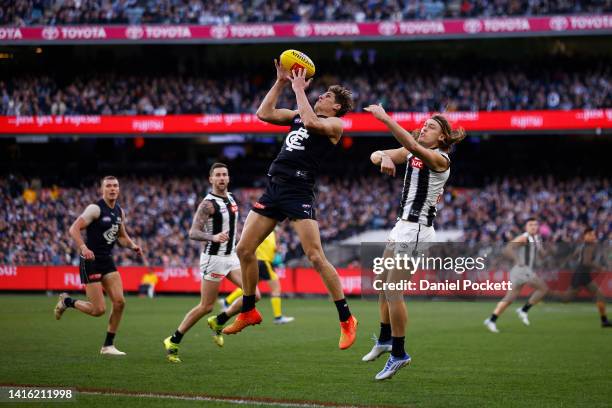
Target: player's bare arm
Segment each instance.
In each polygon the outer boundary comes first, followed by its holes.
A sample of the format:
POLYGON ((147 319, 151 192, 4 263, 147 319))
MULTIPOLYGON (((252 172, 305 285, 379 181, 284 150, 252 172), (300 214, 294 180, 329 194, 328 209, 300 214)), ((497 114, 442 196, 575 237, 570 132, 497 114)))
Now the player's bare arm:
POLYGON ((129 248, 137 254, 143 256, 142 248, 133 241, 128 234, 125 225, 125 214, 122 209, 122 223, 120 224, 118 237, 117 240, 119 244, 123 247, 129 248))
MULTIPOLYGON (((326 136, 331 139, 334 144, 338 142, 343 133, 343 124, 341 119, 336 117, 321 118, 317 116, 309 102, 305 92, 313 79, 305 80, 306 70, 299 69, 293 71, 292 76, 288 77, 292 84, 292 88, 295 93, 298 107, 298 111, 305 127, 309 130, 320 135, 326 136)), ((331 96, 326 94, 325 96, 331 96)))
POLYGON ((528 241, 527 237, 521 234, 513 239, 504 249, 503 254, 514 261, 517 265, 522 265, 522 263, 516 252, 517 247, 521 245, 525 245, 528 241))
POLYGON ((81 255, 86 259, 91 260, 95 258, 94 254, 85 244, 81 234, 81 230, 86 229, 93 221, 99 217, 100 213, 100 209, 98 205, 90 204, 78 218, 74 221, 69 230, 69 234, 74 241, 81 255))
POLYGON ((441 172, 447 170, 450 164, 446 158, 436 151, 421 146, 415 139, 412 134, 404 129, 394 120, 389 116, 381 105, 368 105, 364 110, 373 114, 374 117, 386 125, 398 142, 405 148, 415 156, 422 160, 426 166, 435 171, 441 172))
POLYGON ((257 117, 261 120, 265 122, 277 125, 289 125, 296 114, 295 111, 288 109, 277 109, 276 105, 281 94, 284 88, 289 82, 289 73, 283 68, 279 62, 275 59, 274 61, 276 69, 277 75, 276 81, 270 90, 266 95, 256 113, 257 117))
POLYGON ((380 168, 380 172, 394 177, 396 173, 396 165, 405 163, 407 158, 408 150, 403 147, 398 149, 380 150, 376 151, 371 154, 370 159, 372 163, 380 168))
POLYGON ((207 200, 203 200, 199 205, 193 220, 189 233, 189 239, 197 241, 209 241, 222 243, 228 241, 229 237, 227 231, 222 232, 214 235, 206 232, 206 224, 209 218, 215 211, 214 207, 211 201, 207 200))

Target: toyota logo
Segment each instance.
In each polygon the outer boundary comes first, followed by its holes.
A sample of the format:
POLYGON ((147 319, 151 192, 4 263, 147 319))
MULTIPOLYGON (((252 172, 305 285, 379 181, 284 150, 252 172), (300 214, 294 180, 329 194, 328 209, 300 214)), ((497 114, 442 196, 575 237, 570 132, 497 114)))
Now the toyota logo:
POLYGON ((549 24, 551 29, 557 31, 562 31, 566 30, 569 26, 569 22, 567 18, 563 17, 553 17, 552 19, 551 17, 549 24))
POLYGON ((143 38, 144 34, 144 29, 140 26, 131 26, 127 28, 125 33, 126 37, 133 40, 137 40, 143 38))
POLYGON ((229 30, 227 26, 222 25, 218 25, 211 28, 211 36, 214 38, 218 39, 222 39, 228 37, 229 33, 229 30))
POLYGON ((480 20, 476 19, 469 19, 464 22, 463 27, 465 31, 472 34, 480 32, 482 29, 482 24, 480 20))
POLYGON ((312 28, 310 24, 299 24, 295 26, 293 30, 295 35, 301 37, 306 37, 311 35, 312 33, 312 28))
POLYGON ((391 36, 397 33, 397 26, 395 23, 391 22, 383 22, 378 25, 378 30, 381 35, 387 36, 391 36))
POLYGON ((54 27, 47 27, 42 30, 42 37, 47 40, 54 40, 60 37, 60 31, 58 28, 54 27))

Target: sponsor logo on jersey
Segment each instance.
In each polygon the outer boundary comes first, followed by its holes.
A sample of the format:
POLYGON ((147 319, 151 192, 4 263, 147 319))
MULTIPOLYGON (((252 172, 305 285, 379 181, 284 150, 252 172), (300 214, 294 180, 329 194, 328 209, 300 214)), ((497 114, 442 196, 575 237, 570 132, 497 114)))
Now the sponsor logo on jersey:
POLYGON ((88 275, 89 280, 96 280, 101 279, 102 275, 99 273, 95 273, 97 274, 92 274, 88 275))
POLYGON ((424 167, 422 160, 416 157, 412 157, 410 163, 411 167, 421 169, 424 167))
POLYGON ((110 216, 106 216, 102 218, 102 222, 111 222, 111 218, 110 216))
POLYGON ((260 209, 264 209, 266 208, 265 205, 262 204, 258 202, 257 202, 254 204, 254 208, 260 209))
POLYGON ((231 209, 231 210, 233 213, 237 213, 238 211, 238 205, 234 204, 232 204, 231 209))

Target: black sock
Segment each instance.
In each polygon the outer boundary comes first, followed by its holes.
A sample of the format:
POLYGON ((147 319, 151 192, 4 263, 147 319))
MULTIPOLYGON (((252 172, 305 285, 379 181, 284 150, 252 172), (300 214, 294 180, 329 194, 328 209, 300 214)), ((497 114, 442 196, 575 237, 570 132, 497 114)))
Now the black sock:
POLYGON ((63 302, 66 307, 71 308, 72 306, 72 308, 76 307, 74 305, 77 300, 70 298, 72 297, 66 297, 63 302))
POLYGON ((104 347, 113 345, 114 337, 115 337, 115 333, 107 332, 106 337, 104 343, 104 347))
POLYGON ((601 321, 601 322, 605 324, 606 323, 608 322, 607 316, 606 315, 602 315, 601 317, 600 315, 601 321))
POLYGON ((526 313, 530 310, 529 309, 534 305, 531 305, 528 301, 522 308, 521 310, 526 313))
POLYGON ((380 326, 380 332, 378 340, 380 342, 387 342, 391 340, 391 327, 390 323, 382 323, 381 321, 380 326))
POLYGON ((170 340, 171 342, 179 345, 184 335, 183 333, 182 333, 177 329, 173 335, 170 340))
POLYGON ((255 308, 255 295, 243 295, 243 302, 241 310, 242 313, 247 312, 255 308))
POLYGON ((404 345, 405 337, 392 337, 392 349, 391 354, 395 357, 399 358, 404 357, 406 353, 405 352, 404 345))
POLYGON ((496 314, 492 314, 490 318, 490 321, 495 322, 497 321, 498 317, 496 314))
POLYGON ((221 325, 225 324, 229 319, 229 316, 224 312, 223 312, 216 316, 217 323, 221 325))
POLYGON ((351 314, 347 303, 345 298, 343 298, 343 299, 335 301, 334 302, 339 314, 339 319, 342 323, 346 321, 350 318, 351 314))

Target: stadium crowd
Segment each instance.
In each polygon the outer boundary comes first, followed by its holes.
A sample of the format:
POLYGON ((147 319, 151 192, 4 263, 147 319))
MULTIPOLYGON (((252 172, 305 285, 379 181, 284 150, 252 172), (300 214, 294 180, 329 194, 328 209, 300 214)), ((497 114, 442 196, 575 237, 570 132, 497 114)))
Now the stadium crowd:
MULTIPOLYGON (((594 109, 612 106, 612 66, 604 63, 594 63, 589 67, 580 68, 575 62, 571 68, 564 65, 541 67, 516 66, 454 67, 452 73, 440 67, 430 66, 426 72, 419 66, 404 66, 400 69, 375 65, 327 74, 317 78, 309 90, 309 96, 313 101, 329 84, 340 83, 354 91, 356 112, 373 102, 381 102, 390 111, 471 111, 568 109, 594 109)), ((11 76, 0 80, 0 115, 76 115, 80 114, 123 115, 145 114, 151 115, 215 113, 254 113, 269 88, 271 80, 265 79, 259 74, 237 73, 233 75, 202 77, 105 74, 81 76, 64 81, 46 76, 11 76)), ((295 98, 288 89, 277 106, 295 107, 295 98)))
POLYGON ((117 24, 216 24, 268 22, 343 21, 363 22, 367 21, 509 16, 523 16, 580 13, 598 13, 612 11, 612 2, 608 0, 585 0, 581 1, 559 0, 398 0, 320 0, 305 2, 293 0, 85 0, 0 0, 0 24, 21 26, 34 25, 117 24))
MULTIPOLYGON (((529 216, 536 216, 541 222, 540 232, 546 241, 578 242, 586 224, 595 228, 599 239, 612 240, 612 187, 610 178, 561 180, 550 176, 525 178, 503 178, 476 189, 448 188, 440 204, 435 226, 439 230, 462 229, 464 242, 506 242, 522 232, 522 225, 529 216)), ((68 235, 68 228, 88 203, 98 201, 97 183, 78 188, 42 185, 39 179, 10 176, 0 178, 0 264, 78 264, 78 254, 68 235)), ((199 259, 199 245, 187 238, 193 214, 198 202, 208 189, 208 185, 200 179, 176 178, 120 177, 122 195, 119 202, 126 212, 128 232, 142 244, 151 264, 168 266, 195 265, 199 259)), ((317 212, 322 239, 326 243, 340 240, 369 229, 389 229, 395 224, 402 184, 400 180, 375 175, 356 179, 322 179, 319 185, 317 212)), ((278 231, 281 248, 287 260, 301 255, 300 243, 285 222, 278 231)), ((251 204, 259 195, 260 191, 252 188, 232 189, 241 205, 242 218, 246 216, 251 204)), ((120 265, 143 264, 130 251, 118 250, 115 255, 120 265)))

